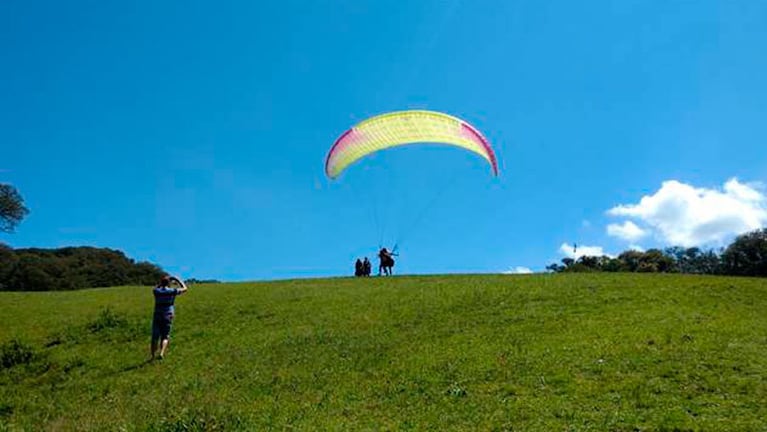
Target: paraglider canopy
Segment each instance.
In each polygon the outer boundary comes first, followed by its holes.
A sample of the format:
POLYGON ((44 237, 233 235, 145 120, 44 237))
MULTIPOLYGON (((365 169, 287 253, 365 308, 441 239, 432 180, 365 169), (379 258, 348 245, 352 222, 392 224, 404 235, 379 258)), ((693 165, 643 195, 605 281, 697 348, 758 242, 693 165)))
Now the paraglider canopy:
POLYGON ((491 165, 493 175, 498 176, 497 160, 494 152, 486 138, 475 128, 463 120, 440 112, 421 110, 408 110, 388 113, 372 117, 359 123, 342 134, 335 142, 328 153, 325 164, 325 173, 330 179, 335 179, 349 166, 358 160, 372 153, 392 147, 420 143, 439 143, 463 148, 481 156, 491 165))

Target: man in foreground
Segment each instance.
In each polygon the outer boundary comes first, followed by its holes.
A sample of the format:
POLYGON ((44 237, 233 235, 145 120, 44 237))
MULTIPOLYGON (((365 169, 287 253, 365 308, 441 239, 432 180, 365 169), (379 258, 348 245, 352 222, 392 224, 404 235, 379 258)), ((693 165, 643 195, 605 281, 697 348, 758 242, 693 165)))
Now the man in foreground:
POLYGON ((151 350, 151 360, 154 360, 158 350, 159 344, 159 359, 163 359, 169 343, 169 337, 175 312, 174 303, 175 297, 184 293, 188 290, 185 284, 177 277, 166 275, 160 280, 158 284, 153 290, 155 301, 152 329, 151 350), (174 281, 180 288, 173 288, 170 286, 174 281))

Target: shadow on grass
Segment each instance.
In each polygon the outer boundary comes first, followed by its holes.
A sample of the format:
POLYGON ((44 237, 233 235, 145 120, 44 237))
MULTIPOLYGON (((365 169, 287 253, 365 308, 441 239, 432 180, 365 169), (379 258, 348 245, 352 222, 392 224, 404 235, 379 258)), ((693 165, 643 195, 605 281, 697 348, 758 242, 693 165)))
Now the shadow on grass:
POLYGON ((112 377, 130 372, 142 370, 148 366, 158 363, 157 360, 153 361, 149 359, 147 359, 136 363, 128 365, 118 369, 105 370, 95 374, 100 379, 104 379, 112 377))
POLYGON ((141 369, 145 367, 150 364, 154 363, 154 361, 150 359, 146 359, 138 363, 131 365, 125 367, 119 370, 117 373, 121 373, 128 372, 141 369))

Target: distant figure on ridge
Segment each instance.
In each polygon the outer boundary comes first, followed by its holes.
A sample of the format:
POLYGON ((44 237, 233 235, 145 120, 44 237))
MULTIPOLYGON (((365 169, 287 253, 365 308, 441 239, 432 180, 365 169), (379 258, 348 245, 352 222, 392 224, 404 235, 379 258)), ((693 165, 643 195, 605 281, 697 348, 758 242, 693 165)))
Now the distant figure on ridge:
POLYGON ((378 275, 380 276, 383 270, 384 274, 389 276, 392 275, 392 268, 395 263, 393 256, 396 254, 390 253, 385 247, 380 250, 378 254, 379 260, 379 271, 378 275))
POLYGON ((152 326, 151 351, 151 360, 154 360, 158 350, 158 341, 159 343, 159 359, 163 359, 169 344, 169 337, 175 313, 174 303, 175 297, 184 293, 188 290, 184 282, 173 276, 167 275, 162 277, 158 284, 153 290, 155 301, 154 312, 152 326), (171 288, 171 282, 175 282, 180 288, 171 288))
POLYGON ((358 257, 355 263, 355 274, 354 272, 355 277, 360 277, 364 275, 364 270, 363 263, 358 257))
POLYGON ((371 272, 371 264, 367 257, 364 257, 363 266, 363 275, 367 277, 370 276, 371 272))

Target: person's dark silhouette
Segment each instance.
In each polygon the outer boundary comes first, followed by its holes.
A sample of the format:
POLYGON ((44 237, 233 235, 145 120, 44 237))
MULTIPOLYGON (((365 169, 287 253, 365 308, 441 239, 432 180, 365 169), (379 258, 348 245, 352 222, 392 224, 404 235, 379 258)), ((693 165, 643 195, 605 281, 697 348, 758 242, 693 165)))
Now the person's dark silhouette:
POLYGON ((379 277, 382 272, 386 275, 390 276, 392 273, 392 267, 394 266, 395 262, 393 258, 393 254, 384 247, 380 250, 378 254, 379 260, 379 277))
POLYGON ((367 257, 364 257, 363 264, 363 276, 370 276, 371 272, 371 264, 367 257))
POLYGON ((358 277, 363 276, 364 272, 363 264, 361 260, 358 258, 355 263, 355 277, 358 277))

